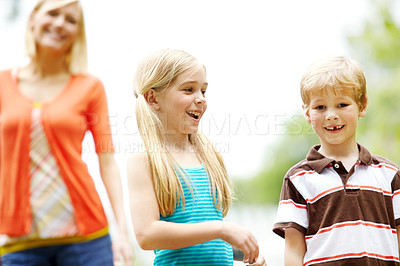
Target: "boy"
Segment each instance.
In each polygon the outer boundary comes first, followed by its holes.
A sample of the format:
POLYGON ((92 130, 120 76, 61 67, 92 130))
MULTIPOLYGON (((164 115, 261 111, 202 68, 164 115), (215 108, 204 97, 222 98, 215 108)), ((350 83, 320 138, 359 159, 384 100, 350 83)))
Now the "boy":
POLYGON ((301 93, 306 120, 310 123, 320 140, 320 145, 312 147, 306 159, 291 168, 285 176, 275 224, 272 231, 285 238, 285 266, 306 265, 399 265, 399 251, 398 236, 400 228, 400 175, 398 167, 384 158, 370 154, 367 150, 356 142, 356 130, 359 117, 365 117, 367 102, 365 77, 358 62, 342 57, 333 57, 320 60, 310 66, 301 81, 301 93))

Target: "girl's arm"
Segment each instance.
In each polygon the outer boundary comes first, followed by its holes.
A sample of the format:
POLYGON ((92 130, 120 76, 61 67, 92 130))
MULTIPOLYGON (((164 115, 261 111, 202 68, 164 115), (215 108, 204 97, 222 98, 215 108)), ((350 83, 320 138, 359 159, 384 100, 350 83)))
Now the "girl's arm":
POLYGON ((118 261, 120 259, 121 255, 125 261, 125 265, 130 265, 133 258, 132 246, 128 238, 128 231, 123 208, 122 189, 120 177, 118 168, 116 162, 114 158, 114 154, 110 152, 103 153, 98 153, 101 176, 108 194, 118 226, 118 233, 114 238, 113 245, 114 261, 118 261))
POLYGON ((147 250, 174 249, 182 248, 220 238, 243 251, 245 257, 245 261, 256 261, 259 251, 257 242, 253 235, 247 230, 233 224, 222 221, 210 221, 198 223, 177 223, 160 221, 160 214, 153 184, 151 177, 150 168, 145 154, 137 154, 132 156, 128 160, 128 177, 130 194, 131 210, 133 224, 136 237, 141 248, 147 250))
POLYGON ((285 231, 285 242, 284 265, 287 266, 302 266, 304 257, 306 251, 306 247, 305 238, 304 234, 297 230, 298 229, 290 228, 286 228, 285 231))

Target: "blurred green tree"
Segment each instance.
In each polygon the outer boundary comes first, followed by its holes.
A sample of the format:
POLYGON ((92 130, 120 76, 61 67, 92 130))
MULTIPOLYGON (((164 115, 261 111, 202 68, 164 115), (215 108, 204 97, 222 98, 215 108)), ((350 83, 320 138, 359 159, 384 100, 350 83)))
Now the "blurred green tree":
POLYGON ((350 47, 356 58, 365 66, 365 70, 367 74, 367 85, 369 101, 369 105, 367 108, 367 116, 360 121, 360 125, 358 130, 359 136, 358 140, 372 152, 388 158, 396 163, 400 163, 400 110, 398 107, 398 102, 400 95, 400 25, 394 21, 395 1, 378 1, 373 1, 375 14, 371 15, 367 21, 360 35, 352 36, 348 38, 350 47))
MULTIPOLYGON (((386 157, 396 163, 400 163, 400 110, 398 102, 400 98, 400 26, 395 22, 393 13, 395 2, 394 0, 383 1, 371 0, 372 10, 377 13, 369 17, 360 33, 347 36, 349 47, 353 58, 360 62, 364 67, 366 73, 369 102, 367 109, 367 116, 361 119, 358 128, 358 141, 373 153, 386 157)), ((281 137, 266 151, 266 165, 252 180, 235 179, 235 188, 239 203, 252 203, 259 204, 272 203, 276 204, 279 200, 280 191, 285 173, 295 164, 304 159, 310 148, 319 142, 311 127, 302 116, 298 115, 293 117, 287 124, 287 133, 281 137)))
POLYGON ((3 8, 2 13, 3 11, 4 16, 0 17, 0 19, 5 21, 7 22, 11 22, 15 21, 18 17, 20 13, 20 0, 1 0, 2 8, 3 8))
POLYGON ((266 153, 266 163, 263 169, 253 179, 243 179, 235 180, 235 188, 237 201, 241 203, 253 203, 257 204, 270 203, 274 203, 278 202, 283 178, 288 169, 303 159, 311 146, 318 144, 319 141, 310 124, 308 124, 302 114, 297 114, 288 119, 286 125, 286 131, 277 141, 273 146, 269 147, 266 153))

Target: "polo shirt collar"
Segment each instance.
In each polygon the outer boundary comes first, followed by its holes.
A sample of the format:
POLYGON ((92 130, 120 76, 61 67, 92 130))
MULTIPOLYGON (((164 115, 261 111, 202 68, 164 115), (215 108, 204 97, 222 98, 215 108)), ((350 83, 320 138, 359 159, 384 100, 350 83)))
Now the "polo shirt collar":
MULTIPOLYGON (((335 161, 334 159, 324 157, 323 155, 318 152, 320 145, 314 145, 310 150, 306 158, 306 163, 314 170, 319 173, 321 173, 323 169, 335 161)), ((359 144, 357 144, 360 152, 359 153, 359 158, 357 163, 359 164, 370 165, 372 162, 372 156, 370 152, 365 148, 359 144)))

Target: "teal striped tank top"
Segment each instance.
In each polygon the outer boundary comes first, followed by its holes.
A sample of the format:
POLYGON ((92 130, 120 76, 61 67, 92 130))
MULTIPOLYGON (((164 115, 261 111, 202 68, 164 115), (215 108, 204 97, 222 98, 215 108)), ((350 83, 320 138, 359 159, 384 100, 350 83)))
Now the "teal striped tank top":
MULTIPOLYGON (((210 182, 207 174, 203 166, 191 168, 183 167, 187 175, 189 180, 188 184, 192 187, 192 192, 186 183, 180 178, 184 193, 185 201, 185 206, 183 210, 182 206, 182 202, 179 202, 175 211, 172 215, 164 217, 160 217, 160 220, 177 223, 195 223, 223 219, 221 210, 216 209, 212 195, 210 182)), ((214 240, 181 249, 167 250, 155 250, 155 256, 154 265, 205 265, 209 266, 216 265, 233 265, 233 258, 231 245, 221 239, 214 239, 214 240)))

